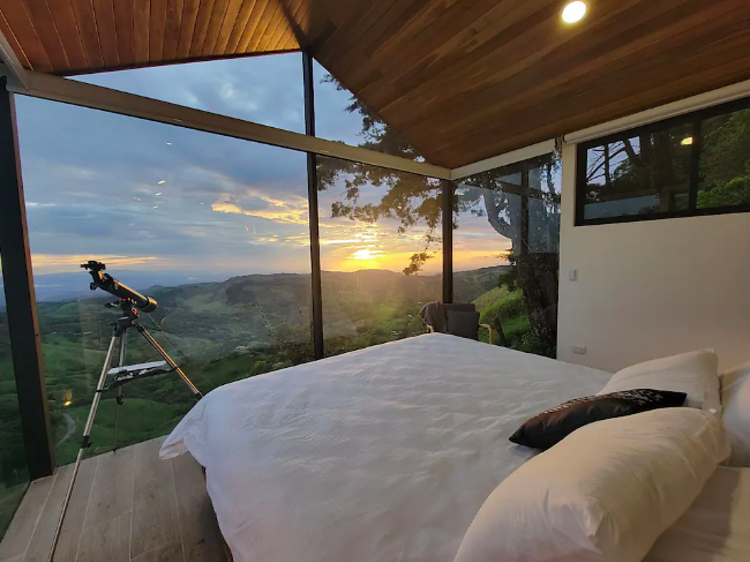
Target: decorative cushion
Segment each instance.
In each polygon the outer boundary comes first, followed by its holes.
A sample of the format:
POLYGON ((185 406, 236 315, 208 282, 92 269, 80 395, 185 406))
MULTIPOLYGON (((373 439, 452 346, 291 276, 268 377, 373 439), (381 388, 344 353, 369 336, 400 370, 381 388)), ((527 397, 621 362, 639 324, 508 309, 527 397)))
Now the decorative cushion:
POLYGON ((729 448, 719 416, 702 410, 689 408, 667 408, 590 424, 576 431, 556 446, 528 461, 498 485, 482 506, 463 538, 454 562, 640 562, 660 535, 687 511, 721 461, 729 455, 729 448))
POLYGON ((543 449, 551 447, 576 430, 590 423, 612 418, 625 416, 660 408, 683 406, 687 393, 645 389, 644 388, 574 399, 547 410, 533 417, 523 424, 509 439, 516 444, 543 449))
POLYGON ((648 361, 631 366, 615 373, 599 394, 603 394, 640 388, 654 388, 687 393, 686 406, 719 412, 721 408, 720 395, 720 385, 718 375, 718 358, 713 350, 706 349, 648 361))
POLYGON ((477 340, 478 334, 480 313, 477 311, 474 312, 468 311, 446 310, 446 319, 447 317, 446 328, 448 333, 457 336, 477 340))
POLYGON ((732 449, 732 454, 727 464, 734 466, 750 467, 750 361, 721 375, 722 414, 724 423, 732 449))

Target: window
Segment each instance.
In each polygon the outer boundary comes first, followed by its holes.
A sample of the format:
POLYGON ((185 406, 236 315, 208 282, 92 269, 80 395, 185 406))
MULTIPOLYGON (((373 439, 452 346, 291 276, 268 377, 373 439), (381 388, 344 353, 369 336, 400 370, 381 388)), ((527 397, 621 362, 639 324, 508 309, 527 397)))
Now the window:
MULTIPOLYGON (((310 317, 311 292, 306 159, 304 153, 64 104, 20 96, 17 100, 20 151, 48 392, 58 465, 73 462, 117 312, 103 306, 114 299, 105 292, 88 290, 89 278, 78 264, 93 258, 107 263, 108 272, 126 284, 155 298, 160 305, 152 315, 142 314, 143 324, 180 364, 203 393, 222 384, 312 359, 310 317)), ((118 438, 120 446, 167 434, 193 404, 192 395, 177 376, 169 374, 126 385, 118 438)), ((109 392, 100 405, 92 437, 94 455, 110 450, 114 444, 115 401, 109 392)), ((128 364, 158 359, 135 331, 129 335, 128 364)))
POLYGON ((210 112, 301 133, 305 132, 302 64, 300 52, 273 55, 246 57, 116 71, 71 77, 76 80, 210 112))
POLYGON ((579 145, 578 167, 576 225, 583 225, 743 211, 750 211, 750 112, 747 101, 740 101, 669 120, 579 145))
MULTIPOLYGON (((560 213, 560 162, 552 155, 485 172, 460 181, 456 188, 457 213, 453 238, 453 281, 455 302, 473 302, 480 312, 480 321, 492 326, 495 333, 495 343, 523 351, 556 357, 560 213)), ((486 331, 479 334, 486 339, 486 331)))
POLYGON ((438 180, 368 165, 348 162, 332 158, 318 157, 318 185, 325 351, 331 355, 423 333, 425 329, 417 312, 426 302, 440 300, 442 295, 441 198, 442 183, 438 180))
POLYGON ((0 541, 4 535, 22 498, 28 484, 29 479, 26 462, 26 457, 20 421, 20 416, 9 337, 5 300, 1 275, 0 278, 0 541))

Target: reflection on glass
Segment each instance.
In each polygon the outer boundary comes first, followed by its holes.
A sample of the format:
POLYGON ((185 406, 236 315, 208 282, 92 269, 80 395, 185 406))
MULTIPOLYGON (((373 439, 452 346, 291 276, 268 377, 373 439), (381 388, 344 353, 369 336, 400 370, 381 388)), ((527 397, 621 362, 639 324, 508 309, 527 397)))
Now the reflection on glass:
POLYGON ((17 394, 10 345, 2 277, 0 275, 0 541, 4 535, 27 487, 29 479, 26 463, 25 447, 23 443, 17 394))
MULTIPOLYGON (((159 308, 149 316, 142 315, 143 322, 204 393, 222 384, 310 360, 310 277, 306 158, 302 153, 42 100, 19 97, 18 106, 20 149, 49 399, 59 465, 73 460, 117 312, 103 307, 113 297, 88 290, 89 277, 78 265, 92 258, 105 262, 110 273, 126 284, 158 300, 159 308)), ((126 385, 118 442, 121 446, 166 434, 193 404, 191 395, 176 375, 164 375, 126 385)), ((111 449, 114 437, 115 402, 110 394, 102 401, 92 436, 94 455, 111 449)), ((128 364, 156 359, 155 354, 135 332, 129 335, 128 364)))
POLYGON ((584 212, 585 219, 597 219, 678 211, 688 209, 690 177, 690 160, 693 142, 693 127, 691 123, 668 129, 631 137, 587 149, 584 212))
POLYGON ((199 62, 107 72, 73 77, 80 81, 206 111, 301 133, 305 132, 301 53, 286 53, 270 56, 260 56, 199 62))
POLYGON ((398 156, 419 161, 423 160, 420 154, 401 137, 395 130, 388 126, 372 111, 339 83, 318 63, 314 62, 313 74, 314 78, 316 136, 323 138, 398 156))
POLYGON ((331 158, 318 158, 321 254, 323 277, 322 284, 326 354, 331 355, 425 332, 418 312, 425 303, 442 299, 442 249, 439 237, 441 225, 441 181, 368 165, 347 162, 331 158))
POLYGON ((561 167, 558 159, 550 156, 482 173, 462 180, 457 187, 457 212, 453 251, 454 273, 454 298, 456 302, 473 302, 481 313, 480 322, 492 325, 496 334, 495 343, 523 351, 556 357, 559 250, 561 167))
POLYGON ((700 163, 700 180, 697 197, 697 207, 701 209, 727 207, 742 205, 750 205, 750 108, 704 120, 701 127, 702 137, 700 163))

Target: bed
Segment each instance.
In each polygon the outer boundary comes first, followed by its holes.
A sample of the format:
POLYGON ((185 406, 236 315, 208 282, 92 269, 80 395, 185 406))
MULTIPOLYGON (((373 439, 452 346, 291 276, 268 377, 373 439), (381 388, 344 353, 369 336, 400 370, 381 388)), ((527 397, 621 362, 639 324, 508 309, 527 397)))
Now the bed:
MULTIPOLYGON (((524 420, 562 401, 599 392, 612 374, 437 333, 385 344, 226 385, 211 392, 182 420, 162 446, 161 457, 168 458, 189 451, 205 469, 207 487, 223 535, 235 562, 294 560, 312 562, 453 562, 464 534, 485 500, 498 484, 535 454, 533 450, 511 444, 507 438, 524 420)), ((726 522, 733 517, 750 522, 750 478, 740 469, 719 469, 696 505, 656 545, 646 562, 736 562, 748 559, 748 539, 732 542, 727 539, 737 525, 726 522)))
POLYGON ((223 534, 236 562, 267 560, 303 560, 307 562, 338 562, 413 561, 452 562, 464 533, 482 503, 498 483, 535 453, 531 450, 508 443, 507 437, 528 417, 563 400, 599 391, 611 374, 443 334, 428 334, 366 349, 226 385, 208 394, 178 425, 163 445, 161 455, 168 458, 188 450, 206 470, 207 487, 223 534))

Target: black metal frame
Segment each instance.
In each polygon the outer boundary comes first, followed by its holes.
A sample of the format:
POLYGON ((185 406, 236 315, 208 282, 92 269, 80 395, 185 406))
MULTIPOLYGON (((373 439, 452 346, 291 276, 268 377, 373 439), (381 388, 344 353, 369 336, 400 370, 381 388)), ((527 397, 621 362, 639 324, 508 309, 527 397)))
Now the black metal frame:
POLYGON ((442 183, 442 244, 443 248, 442 289, 442 299, 444 303, 452 303, 454 294, 453 285, 453 214, 455 203, 455 183, 445 179, 442 183))
POLYGON ((750 205, 738 205, 700 209, 696 208, 698 188, 700 181, 700 155, 702 147, 701 132, 703 120, 750 108, 750 97, 749 97, 660 121, 595 139, 577 145, 576 164, 575 226, 589 226, 635 222, 642 221, 750 212, 750 205), (662 131, 688 124, 692 125, 693 144, 691 147, 690 182, 688 194, 688 209, 676 211, 636 214, 617 217, 585 219, 587 155, 589 149, 641 135, 662 131))
MULTIPOLYGON (((324 357, 324 342, 322 296, 322 276, 320 246, 318 194, 317 189, 317 154, 307 152, 308 209, 308 217, 310 236, 312 307, 312 327, 314 356, 316 360, 324 357)), ((306 135, 315 136, 314 83, 313 68, 313 58, 308 52, 302 51, 306 135)))
POLYGON ((10 341, 24 444, 30 479, 35 479, 52 474, 55 468, 51 428, 48 406, 39 326, 38 321, 20 164, 17 140, 17 126, 13 94, 6 89, 7 80, 4 76, 0 85, 0 169, 2 175, 0 187, 0 250, 2 254, 2 267, 10 341))

